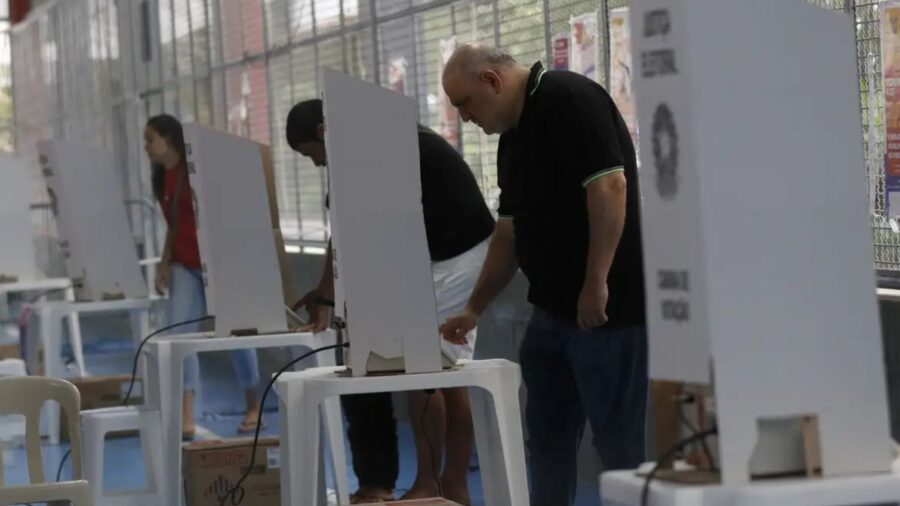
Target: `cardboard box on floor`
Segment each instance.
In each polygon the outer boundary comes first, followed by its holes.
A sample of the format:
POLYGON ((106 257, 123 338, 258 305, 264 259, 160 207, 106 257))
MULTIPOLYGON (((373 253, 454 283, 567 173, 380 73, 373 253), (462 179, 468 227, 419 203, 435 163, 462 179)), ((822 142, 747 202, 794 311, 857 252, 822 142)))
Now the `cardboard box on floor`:
MULTIPOLYGON (((250 463, 253 438, 242 438, 231 440, 214 440, 189 443, 183 446, 183 472, 186 502, 186 506, 220 506, 222 500, 234 486, 250 463)), ((245 494, 242 503, 255 506, 280 506, 280 472, 279 441, 276 437, 260 439, 252 472, 242 485, 245 494)))
MULTIPOLYGON (((78 388, 81 398, 81 410, 97 409, 121 406, 128 389, 131 377, 127 375, 120 375, 116 376, 100 376, 70 379, 69 381, 78 388)), ((128 405, 142 404, 142 383, 139 377, 136 382, 128 405)), ((62 441, 68 441, 69 437, 65 412, 62 412, 60 428, 61 432, 60 436, 62 441)), ((120 437, 134 435, 136 431, 121 431, 123 432, 110 433, 110 437, 120 437)))
POLYGON ((11 343, 7 344, 0 345, 0 360, 13 359, 22 359, 20 345, 17 343, 11 343))

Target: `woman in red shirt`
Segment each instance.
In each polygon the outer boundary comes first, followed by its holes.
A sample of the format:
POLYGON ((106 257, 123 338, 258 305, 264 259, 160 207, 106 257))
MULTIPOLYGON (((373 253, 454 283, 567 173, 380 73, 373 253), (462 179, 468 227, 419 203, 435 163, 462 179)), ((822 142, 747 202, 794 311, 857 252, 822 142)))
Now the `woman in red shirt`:
MULTIPOLYGON (((207 314, 205 293, 195 218, 188 176, 185 171, 185 150, 182 126, 176 118, 168 115, 159 115, 149 119, 144 134, 145 150, 152 164, 152 183, 154 194, 163 210, 168 228, 161 261, 157 270, 155 286, 161 295, 169 291, 168 319, 170 324, 201 318, 207 314)), ((234 350, 230 354, 239 383, 245 392, 246 412, 237 432, 246 433, 255 431, 260 406, 256 388, 260 380, 256 350, 234 350)), ((184 375, 183 436, 189 438, 194 435, 196 428, 193 412, 195 393, 199 380, 199 363, 197 355, 185 359, 184 375)), ((177 334, 191 333, 199 331, 199 323, 180 326, 172 331, 177 334)))

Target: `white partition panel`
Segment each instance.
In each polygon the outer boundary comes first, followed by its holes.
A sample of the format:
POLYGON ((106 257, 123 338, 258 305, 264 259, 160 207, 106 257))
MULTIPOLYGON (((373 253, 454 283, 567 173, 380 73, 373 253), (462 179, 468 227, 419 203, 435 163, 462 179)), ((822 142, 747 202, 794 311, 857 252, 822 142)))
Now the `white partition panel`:
POLYGON ((29 198, 32 192, 26 166, 23 160, 7 155, 0 155, 0 176, 4 182, 0 186, 0 241, 3 245, 0 249, 0 278, 7 282, 18 281, 22 282, 38 280, 40 276, 37 269, 29 198))
POLYGON ((284 332, 288 329, 284 306, 282 282, 264 172, 262 151, 269 148, 252 141, 196 124, 184 125, 184 133, 188 151, 188 168, 197 222, 200 250, 206 285, 208 313, 215 316, 216 335, 284 332))
POLYGON ((761 429, 782 418, 818 417, 822 471, 827 476, 889 471, 891 459, 883 357, 866 199, 853 18, 846 13, 823 10, 802 0, 635 0, 632 7, 636 87, 642 154, 643 221, 652 377, 702 383, 714 381, 717 404, 723 479, 730 484, 749 481, 749 464, 761 429))
POLYGON ((38 146, 43 174, 47 182, 54 214, 56 218, 67 272, 76 287, 76 294, 79 299, 92 300, 146 297, 148 292, 139 264, 135 241, 127 219, 121 182, 114 155, 110 152, 95 146, 59 140, 43 141, 38 146))
POLYGON ((417 128, 414 102, 406 97, 329 69, 324 69, 323 80, 331 205, 332 236, 337 294, 337 313, 345 319, 350 346, 350 364, 355 376, 375 371, 384 360, 404 359, 398 367, 409 373, 436 371, 442 367, 434 291, 422 211, 417 128))

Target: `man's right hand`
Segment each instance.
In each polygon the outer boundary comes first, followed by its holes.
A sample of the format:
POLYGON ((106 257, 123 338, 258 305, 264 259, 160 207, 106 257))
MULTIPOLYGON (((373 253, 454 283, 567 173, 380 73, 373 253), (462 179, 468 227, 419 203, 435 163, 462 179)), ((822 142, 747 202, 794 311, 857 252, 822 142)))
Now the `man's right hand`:
POLYGON ((478 315, 472 310, 467 308, 462 312, 449 318, 439 329, 443 339, 451 343, 459 345, 463 345, 467 344, 467 334, 477 326, 478 320, 478 315))
POLYGON ((166 263, 159 263, 156 270, 155 287, 157 293, 161 296, 165 294, 169 286, 170 276, 170 266, 166 263))
POLYGON ((300 299, 294 306, 295 311, 301 307, 309 314, 310 318, 309 323, 296 329, 297 332, 321 332, 329 328, 331 321, 331 315, 332 309, 328 306, 319 304, 322 298, 321 293, 317 288, 309 292, 300 299))

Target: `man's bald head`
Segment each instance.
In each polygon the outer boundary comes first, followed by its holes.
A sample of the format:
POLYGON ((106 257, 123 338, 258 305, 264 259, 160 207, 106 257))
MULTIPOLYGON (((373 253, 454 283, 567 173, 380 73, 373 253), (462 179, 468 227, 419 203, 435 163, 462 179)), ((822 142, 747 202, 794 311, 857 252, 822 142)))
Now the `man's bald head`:
POLYGON ((511 68, 517 65, 517 60, 504 50, 479 43, 471 43, 460 46, 449 59, 445 68, 444 75, 453 74, 477 79, 480 73, 487 69, 496 71, 511 68))
POLYGON ((444 90, 454 106, 458 109, 463 120, 474 122, 488 134, 502 133, 516 125, 524 97, 524 90, 528 75, 528 69, 518 64, 515 58, 503 50, 478 43, 461 45, 447 62, 443 75, 444 90))

